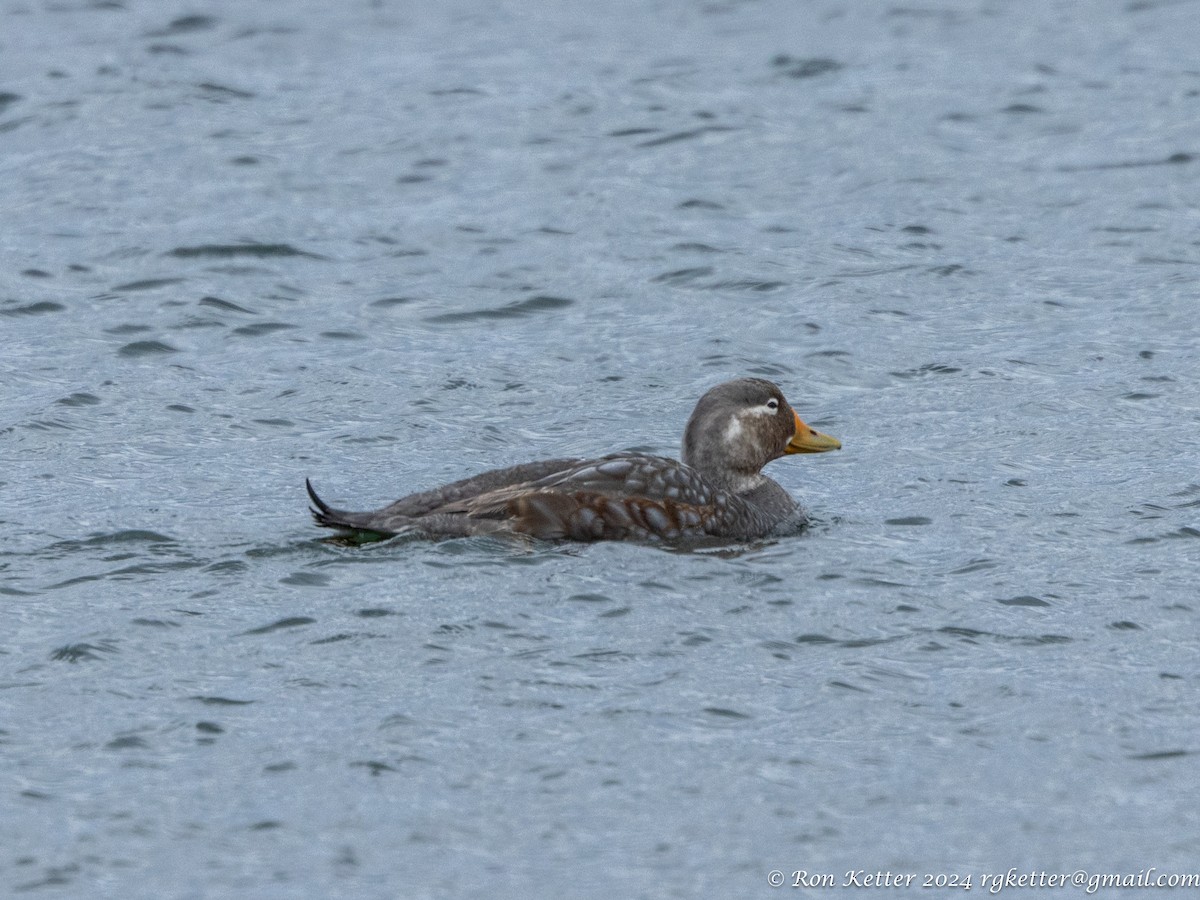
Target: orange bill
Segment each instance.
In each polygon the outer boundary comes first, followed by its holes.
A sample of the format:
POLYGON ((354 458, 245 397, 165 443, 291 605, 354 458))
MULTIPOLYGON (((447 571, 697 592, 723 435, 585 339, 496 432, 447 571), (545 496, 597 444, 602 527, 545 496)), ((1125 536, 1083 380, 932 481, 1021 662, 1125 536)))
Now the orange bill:
POLYGON ((786 448, 785 453, 789 454, 802 453, 815 453, 838 449, 842 446, 840 441, 833 437, 814 430, 794 414, 796 430, 794 435, 786 448))

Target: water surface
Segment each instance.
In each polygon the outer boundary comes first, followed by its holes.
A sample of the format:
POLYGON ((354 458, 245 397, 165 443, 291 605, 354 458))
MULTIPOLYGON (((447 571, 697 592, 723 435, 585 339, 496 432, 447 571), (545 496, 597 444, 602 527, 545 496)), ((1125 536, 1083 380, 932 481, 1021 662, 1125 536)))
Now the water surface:
POLYGON ((768 871, 973 874, 1002 871, 1190 872, 1200 852, 1196 797, 1200 456, 1196 311, 1200 84, 1192 4, 901 3, 777 2, 322 4, 291 0, 269 4, 20 3, 0 5, 0 203, 6 221, 0 255, 0 597, 0 740, 4 741, 1 892, 44 897, 753 897, 769 894, 768 871), (625 545, 523 547, 489 540, 329 546, 306 517, 304 476, 335 504, 363 508, 475 471, 541 457, 635 449, 674 454, 690 407, 710 384, 745 373, 776 379, 806 420, 844 440, 844 452, 771 464, 816 520, 802 537, 720 552, 678 553, 625 545))

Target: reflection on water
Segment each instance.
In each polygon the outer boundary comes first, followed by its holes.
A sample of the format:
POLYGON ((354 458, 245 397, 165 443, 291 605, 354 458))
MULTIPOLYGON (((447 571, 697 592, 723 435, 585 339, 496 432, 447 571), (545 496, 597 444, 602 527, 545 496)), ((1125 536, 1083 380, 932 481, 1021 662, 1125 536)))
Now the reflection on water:
POLYGON ((1189 768, 1198 723, 1193 641, 1200 499, 1196 411, 1193 56, 1189 4, 1118 4, 1069 21, 1029 1, 993 8, 709 3, 429 7, 288 2, 262 7, 210 2, 201 14, 120 3, 7 9, 0 88, 0 194, 8 225, 0 279, 1 594, 6 602, 1 735, 10 774, 0 879, 7 891, 74 897, 100 883, 129 896, 753 896, 771 870, 1188 870, 1196 859, 1189 768), (804 535, 748 546, 677 554, 628 545, 545 546, 486 540, 329 545, 306 518, 303 477, 336 482, 350 507, 522 460, 633 449, 673 455, 692 402, 709 385, 740 374, 768 376, 848 450, 817 465, 780 461, 768 470, 815 514, 804 535))

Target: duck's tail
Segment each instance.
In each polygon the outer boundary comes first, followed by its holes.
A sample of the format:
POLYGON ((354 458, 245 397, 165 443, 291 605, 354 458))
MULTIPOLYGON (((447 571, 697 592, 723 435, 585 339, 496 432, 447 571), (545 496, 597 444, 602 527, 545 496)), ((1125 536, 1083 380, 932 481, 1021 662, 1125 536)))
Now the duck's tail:
POLYGON ((356 533, 369 532, 380 537, 386 537, 396 534, 395 530, 381 528, 376 514, 371 512, 354 512, 333 508, 320 498, 313 487, 310 480, 306 478, 306 489, 312 504, 310 511, 316 523, 321 526, 356 533))
POLYGON ((305 482, 306 490, 311 501, 310 511, 316 523, 324 527, 342 527, 343 523, 339 521, 340 511, 334 509, 324 502, 315 491, 311 483, 310 479, 306 478, 305 482))

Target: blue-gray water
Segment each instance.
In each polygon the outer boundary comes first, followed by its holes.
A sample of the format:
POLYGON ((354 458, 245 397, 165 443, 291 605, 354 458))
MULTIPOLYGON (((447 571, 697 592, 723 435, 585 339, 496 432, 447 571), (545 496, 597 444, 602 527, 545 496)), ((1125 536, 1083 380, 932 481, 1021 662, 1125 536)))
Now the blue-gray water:
MULTIPOLYGON (((0 47, 0 895, 131 898, 827 897, 861 891, 769 887, 770 870, 972 875, 1002 872, 1189 873, 1200 858, 1200 597, 1200 84, 1197 3, 1141 2, 513 2, 1 2, 0 47), (804 536, 726 552, 676 553, 630 545, 521 548, 482 539, 345 548, 322 543, 305 510, 304 476, 336 504, 367 509, 420 487, 528 459, 635 447, 673 455, 690 406, 708 385, 743 373, 772 376, 807 420, 844 440, 842 453, 774 462, 771 473, 806 502, 817 522, 804 536)), ((1121 898, 1184 896, 1134 888, 1121 898)))

